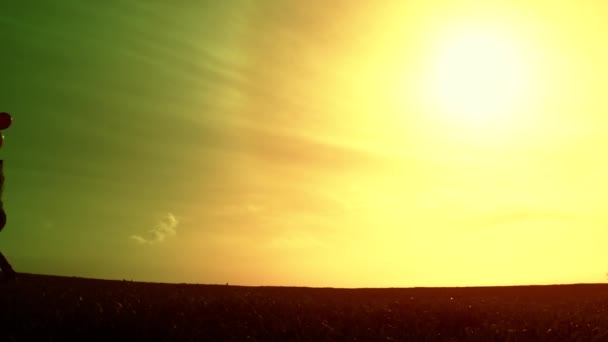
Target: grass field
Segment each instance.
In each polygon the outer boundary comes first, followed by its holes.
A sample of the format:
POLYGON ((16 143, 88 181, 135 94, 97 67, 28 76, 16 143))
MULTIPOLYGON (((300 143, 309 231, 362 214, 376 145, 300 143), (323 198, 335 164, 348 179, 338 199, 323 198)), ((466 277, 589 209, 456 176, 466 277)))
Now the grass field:
POLYGON ((0 283, 0 341, 63 341, 69 339, 90 341, 305 341, 608 341, 608 285, 600 284, 510 287, 350 289, 171 284, 100 280, 66 277, 20 274, 16 282, 0 283))

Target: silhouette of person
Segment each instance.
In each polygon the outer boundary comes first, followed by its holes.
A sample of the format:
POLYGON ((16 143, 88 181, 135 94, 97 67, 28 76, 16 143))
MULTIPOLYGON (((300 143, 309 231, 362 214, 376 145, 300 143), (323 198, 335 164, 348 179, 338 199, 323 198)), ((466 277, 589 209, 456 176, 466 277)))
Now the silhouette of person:
MULTIPOLYGON (((5 177, 3 171, 3 160, 0 160, 0 231, 2 231, 6 224, 6 214, 3 207, 2 196, 4 184, 5 177)), ((16 275, 15 271, 13 269, 4 256, 0 252, 0 267, 1 273, 4 279, 14 279, 16 275)), ((12 118, 10 114, 6 112, 0 112, 0 130, 5 130, 10 126, 12 122, 12 118)), ((4 140, 4 136, 0 131, 0 147, 2 147, 4 140)))
POLYGON ((2 271, 2 276, 3 280, 10 280, 15 279, 16 275, 16 273, 1 252, 0 253, 0 268, 2 271))
MULTIPOLYGON (((0 232, 6 224, 6 214, 3 207, 2 197, 4 182, 3 164, 3 160, 0 160, 0 232)), ((13 269, 4 256, 0 252, 0 269, 2 272, 3 279, 7 280, 14 279, 16 275, 15 271, 13 269)))

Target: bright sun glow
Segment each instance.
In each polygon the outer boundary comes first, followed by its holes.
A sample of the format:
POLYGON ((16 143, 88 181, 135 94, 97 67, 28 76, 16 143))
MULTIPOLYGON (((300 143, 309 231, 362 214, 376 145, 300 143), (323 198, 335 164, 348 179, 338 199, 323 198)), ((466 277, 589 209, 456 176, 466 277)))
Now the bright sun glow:
POLYGON ((525 87, 526 81, 522 52, 511 39, 497 32, 478 29, 452 31, 437 42, 431 61, 431 69, 427 91, 431 101, 436 108, 442 112, 455 116, 459 120, 463 120, 478 124, 482 123, 487 124, 498 121, 520 106, 526 91, 525 87))

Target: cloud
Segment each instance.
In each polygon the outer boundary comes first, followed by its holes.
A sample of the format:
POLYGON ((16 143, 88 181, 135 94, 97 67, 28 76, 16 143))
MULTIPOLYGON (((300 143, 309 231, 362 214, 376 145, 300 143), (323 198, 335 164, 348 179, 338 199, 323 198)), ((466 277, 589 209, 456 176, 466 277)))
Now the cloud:
POLYGON ((171 213, 167 213, 157 224, 154 228, 148 231, 148 238, 144 237, 140 235, 132 235, 130 238, 139 244, 154 244, 163 242, 167 237, 171 237, 176 235, 176 228, 180 221, 171 213))
POLYGON ((132 235, 130 238, 137 242, 137 243, 142 244, 147 243, 147 240, 142 237, 138 235, 132 235))

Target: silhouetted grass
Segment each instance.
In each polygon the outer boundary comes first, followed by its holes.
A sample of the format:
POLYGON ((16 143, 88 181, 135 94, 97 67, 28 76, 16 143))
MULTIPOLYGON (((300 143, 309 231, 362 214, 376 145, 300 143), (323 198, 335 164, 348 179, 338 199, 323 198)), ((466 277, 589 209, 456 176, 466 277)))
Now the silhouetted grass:
POLYGON ((20 274, 17 282, 0 284, 0 341, 59 341, 69 339, 87 340, 198 341, 558 341, 608 341, 608 284, 512 287, 382 289, 348 289, 168 284, 145 283, 20 274))

